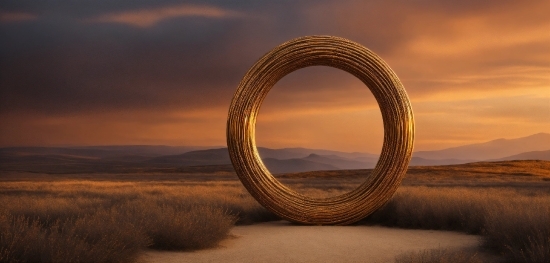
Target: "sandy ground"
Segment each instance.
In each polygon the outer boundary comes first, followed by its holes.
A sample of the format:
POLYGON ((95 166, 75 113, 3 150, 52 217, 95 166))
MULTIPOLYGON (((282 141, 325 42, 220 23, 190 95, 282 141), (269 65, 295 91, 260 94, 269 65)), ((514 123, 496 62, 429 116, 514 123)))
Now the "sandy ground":
POLYGON ((231 231, 232 237, 224 241, 216 248, 191 252, 175 252, 147 251, 143 256, 142 261, 152 263, 201 262, 381 262, 394 262, 395 256, 406 252, 437 248, 473 249, 479 245, 479 237, 477 236, 445 231, 417 230, 408 230, 392 228, 367 226, 301 226, 293 225, 285 221, 279 221, 247 226, 237 226, 231 231))

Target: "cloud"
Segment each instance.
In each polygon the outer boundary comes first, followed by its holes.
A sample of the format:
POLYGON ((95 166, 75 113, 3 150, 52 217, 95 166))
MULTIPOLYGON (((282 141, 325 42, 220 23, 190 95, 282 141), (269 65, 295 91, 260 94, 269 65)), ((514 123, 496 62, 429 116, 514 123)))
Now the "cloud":
POLYGON ((11 124, 0 129, 0 146, 18 146, 25 145, 29 146, 44 145, 118 145, 122 144, 187 145, 211 145, 220 146, 225 144, 225 126, 226 110, 209 109, 204 111, 131 110, 119 112, 89 112, 74 114, 56 115, 36 113, 29 114, 23 113, 12 113, 0 114, 0 122, 11 124))
POLYGON ((550 9, 550 2, 546 1, 520 2, 504 1, 496 5, 488 2, 480 3, 473 1, 462 2, 458 5, 448 1, 341 1, 337 2, 324 2, 304 10, 305 22, 311 27, 317 27, 330 34, 339 34, 361 43, 379 54, 394 69, 413 97, 436 95, 443 93, 489 91, 506 90, 523 90, 527 88, 540 89, 547 86, 547 82, 541 80, 549 75, 550 47, 550 20, 544 11, 550 9), (502 71, 511 71, 518 68, 539 68, 539 74, 522 75, 517 78, 502 75, 502 71), (455 82, 460 79, 469 81, 461 83, 455 82), (478 79, 470 78, 473 76, 484 76, 478 79), (527 87, 521 84, 530 83, 527 87))
POLYGON ((534 95, 520 95, 508 96, 502 93, 495 94, 491 97, 480 98, 472 97, 465 97, 444 101, 436 99, 429 101, 413 101, 416 124, 416 139, 419 150, 441 149, 452 146, 458 146, 470 143, 477 143, 499 138, 514 138, 526 136, 542 131, 548 132, 550 120, 550 93, 546 92, 534 95), (488 138, 487 134, 494 134, 488 138))
POLYGON ((22 12, 4 12, 0 11, 0 22, 3 23, 10 23, 28 21, 34 20, 38 18, 38 16, 34 14, 30 13, 22 12))
POLYGON ((215 6, 199 5, 184 4, 176 6, 163 7, 152 9, 144 9, 120 12, 97 16, 84 20, 93 23, 120 23, 138 27, 150 27, 162 21, 169 19, 180 17, 200 17, 220 19, 225 18, 243 17, 242 13, 230 10, 223 9, 215 6))
POLYGON ((0 64, 0 111, 48 112, 52 114, 63 114, 67 112, 123 110, 141 108, 165 108, 202 109, 229 104, 230 98, 241 77, 258 54, 233 56, 226 45, 231 45, 230 33, 243 22, 233 21, 210 20, 206 21, 187 21, 182 25, 179 20, 163 24, 165 32, 160 33, 145 33, 139 29, 103 24, 97 25, 66 23, 35 23, 4 31, 10 37, 0 43, 0 53, 2 57, 0 64))
MULTIPOLYGON (((194 141, 176 139, 184 133, 192 133, 198 144, 223 144, 225 119, 232 96, 241 78, 257 59, 280 43, 299 36, 318 34, 338 35, 360 43, 378 54, 392 67, 406 87, 417 118, 417 149, 439 148, 501 137, 513 138, 540 132, 550 132, 544 106, 550 96, 550 36, 546 30, 550 24, 548 1, 502 1, 497 4, 485 1, 328 1, 288 1, 284 2, 246 1, 182 1, 171 0, 149 1, 98 0, 92 1, 52 0, 5 0, 0 6, 6 13, 27 14, 25 23, 0 22, 0 106, 2 143, 68 143, 156 143, 186 144, 194 141), (202 118, 182 117, 184 112, 194 113, 202 118), (514 122, 514 129, 504 127, 506 122, 514 122)), ((377 105, 365 86, 354 77, 337 69, 313 67, 295 71, 277 83, 266 99, 259 117, 259 124, 266 133, 262 140, 281 147, 322 145, 336 149, 353 150, 353 140, 330 143, 339 130, 351 130, 354 122, 365 121, 356 130, 343 137, 368 136, 373 127, 378 129, 377 105)), ((370 140, 354 150, 375 146, 378 139, 370 140)))

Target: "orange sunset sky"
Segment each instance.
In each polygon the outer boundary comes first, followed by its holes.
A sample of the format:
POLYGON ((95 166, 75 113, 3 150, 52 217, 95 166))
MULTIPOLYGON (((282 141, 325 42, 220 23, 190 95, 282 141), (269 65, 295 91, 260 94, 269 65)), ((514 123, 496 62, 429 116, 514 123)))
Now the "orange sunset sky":
MULTIPOLYGON (((234 92, 240 80, 257 59, 280 43, 305 35, 335 35, 358 42, 381 56, 399 76, 411 99, 416 121, 415 150, 433 150, 502 138, 517 138, 541 132, 550 132, 550 1, 271 1, 133 1, 111 0, 78 1, 70 0, 8 0, 0 2, 0 147, 19 146, 115 145, 136 144, 205 146, 224 146, 227 111, 234 92)), ((378 106, 366 86, 349 74, 333 68, 313 67, 293 72, 277 83, 264 102, 257 122, 257 144, 271 148, 302 147, 378 153, 381 147, 383 130, 378 106)))

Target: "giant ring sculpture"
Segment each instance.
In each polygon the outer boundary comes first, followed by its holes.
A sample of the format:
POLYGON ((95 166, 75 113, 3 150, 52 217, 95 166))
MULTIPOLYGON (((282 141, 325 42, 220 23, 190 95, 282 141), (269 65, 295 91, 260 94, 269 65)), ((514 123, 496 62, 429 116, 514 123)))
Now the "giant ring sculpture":
POLYGON ((227 144, 231 160, 237 174, 244 186, 257 201, 265 207, 284 219, 299 223, 321 225, 333 224, 338 225, 351 224, 364 218, 385 204, 396 191, 407 169, 412 154, 414 137, 414 121, 412 108, 405 90, 397 76, 383 60, 371 51, 359 44, 343 38, 328 36, 307 36, 291 40, 276 47, 256 62, 243 78, 235 93, 229 109, 227 124, 227 144), (300 194, 278 181, 263 164, 255 144, 255 124, 262 102, 274 84, 286 75, 301 68, 316 65, 330 66, 346 71, 358 78, 370 89, 380 108, 383 121, 384 133, 383 146, 379 160, 366 181, 350 192, 337 196, 325 198, 313 198, 300 194))

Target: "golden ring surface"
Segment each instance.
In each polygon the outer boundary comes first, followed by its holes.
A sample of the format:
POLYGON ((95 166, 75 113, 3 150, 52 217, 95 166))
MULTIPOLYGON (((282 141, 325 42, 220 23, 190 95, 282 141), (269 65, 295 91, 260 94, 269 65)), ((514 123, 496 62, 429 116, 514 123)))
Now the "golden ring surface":
POLYGON ((414 121, 412 108, 405 90, 397 76, 383 60, 371 51, 359 44, 343 38, 328 36, 307 36, 288 41, 276 47, 258 60, 242 79, 230 105, 227 123, 227 143, 231 161, 240 180, 253 197, 262 205, 284 219, 305 224, 349 224, 361 220, 379 208, 388 201, 398 188, 405 173, 412 155, 414 138, 414 121), (368 178, 358 187, 350 192, 337 196, 319 199, 300 194, 279 182, 264 165, 256 148, 255 139, 255 124, 262 102, 276 82, 286 75, 301 68, 316 65, 330 66, 346 71, 358 78, 370 89, 380 107, 384 129, 384 139, 380 158, 368 178))

